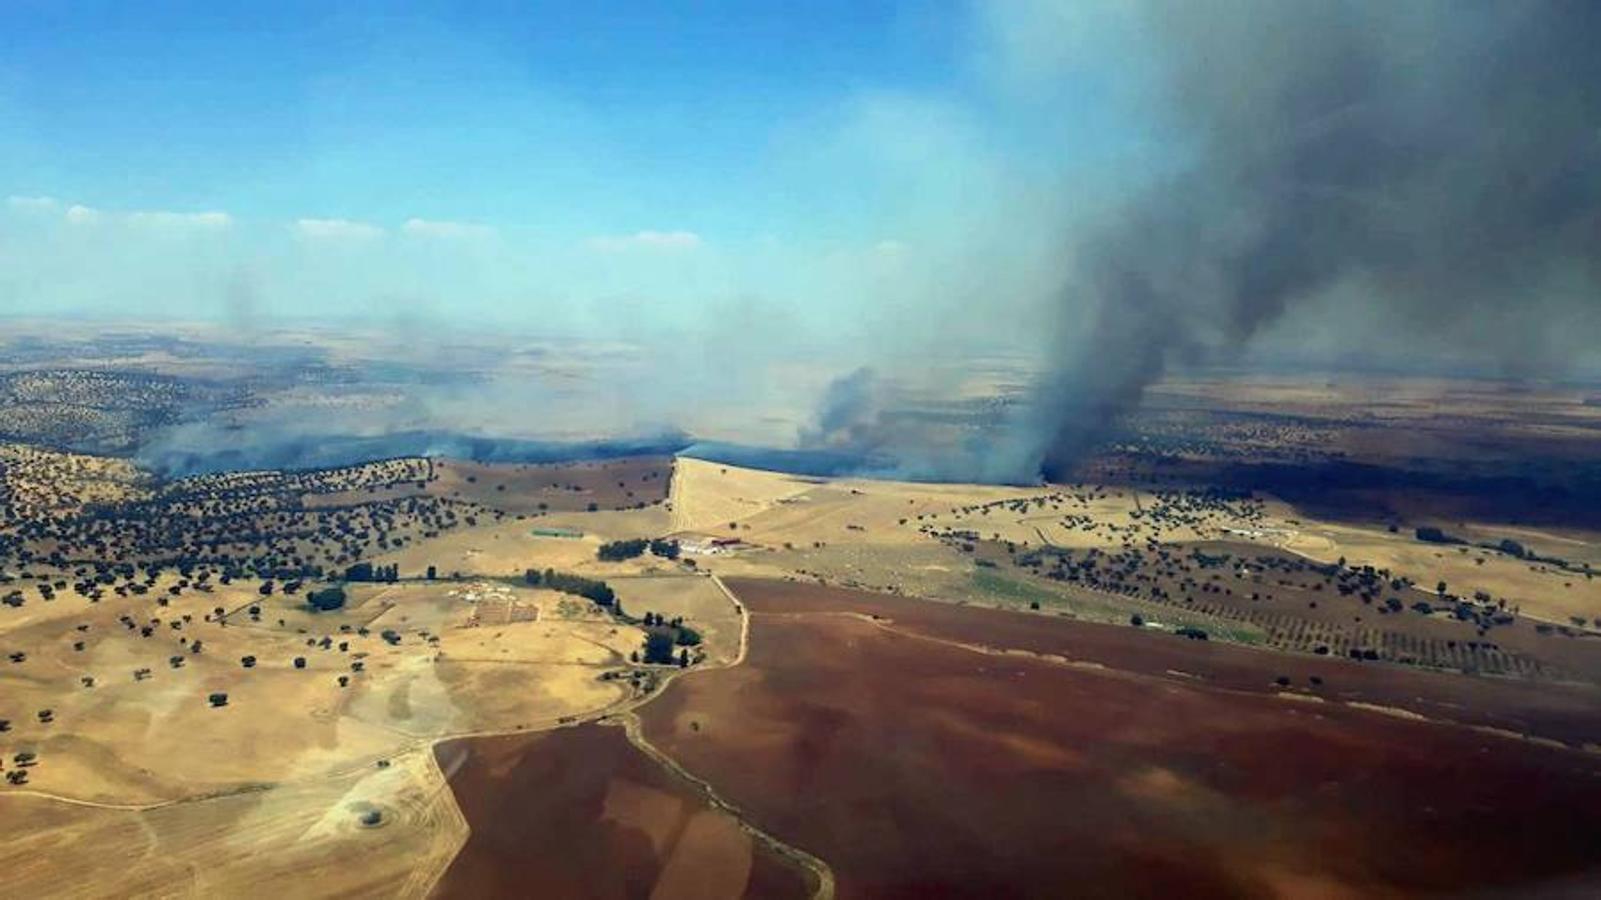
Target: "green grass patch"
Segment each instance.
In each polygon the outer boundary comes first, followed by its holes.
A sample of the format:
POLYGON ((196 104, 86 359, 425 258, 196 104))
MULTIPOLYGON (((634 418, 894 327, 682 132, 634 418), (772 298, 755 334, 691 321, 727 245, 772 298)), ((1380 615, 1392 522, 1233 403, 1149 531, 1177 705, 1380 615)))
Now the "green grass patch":
POLYGON ((1118 621, 1127 619, 1129 609, 1112 598, 1103 599, 1098 596, 1087 596, 1009 576, 991 569, 979 568, 970 573, 968 589, 976 600, 1025 608, 1037 603, 1040 609, 1056 612, 1066 612, 1077 617, 1100 621, 1118 621))
POLYGON ((1065 598, 1036 586, 1002 575, 992 569, 980 568, 971 572, 970 579, 973 587, 980 592, 993 598, 1011 600, 1025 605, 1031 602, 1038 602, 1043 606, 1048 602, 1054 604, 1062 603, 1065 598))
POLYGON ((1189 614, 1176 608, 1126 599, 1116 595, 1085 591, 1070 593, 1068 589, 1057 590, 987 568, 977 568, 969 574, 968 587, 975 600, 994 602, 1025 608, 1036 602, 1041 610, 1064 611, 1082 619, 1127 625, 1132 615, 1138 612, 1147 622, 1160 623, 1168 631, 1187 626, 1205 630, 1211 639, 1250 645, 1260 645, 1266 641, 1266 632, 1246 623, 1189 614))

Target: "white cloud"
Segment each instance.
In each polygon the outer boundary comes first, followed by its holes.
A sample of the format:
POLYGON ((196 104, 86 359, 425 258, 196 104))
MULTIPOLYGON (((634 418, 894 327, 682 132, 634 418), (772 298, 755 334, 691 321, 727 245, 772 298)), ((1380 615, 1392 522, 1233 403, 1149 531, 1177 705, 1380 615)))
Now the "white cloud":
POLYGON ((209 211, 188 213, 167 211, 139 211, 128 214, 127 219, 131 224, 154 227, 180 227, 225 228, 231 225, 233 220, 228 213, 217 211, 209 211))
POLYGON ((688 231, 663 231, 645 230, 630 235, 593 237, 586 244, 592 249, 607 252, 619 252, 632 250, 689 251, 697 249, 703 245, 703 240, 699 235, 688 231))
POLYGON ((7 197, 7 206, 12 209, 27 211, 48 211, 56 209, 59 205, 58 201, 54 198, 46 196, 14 196, 7 197))
POLYGON ((14 196, 6 198, 8 208, 29 212, 54 212, 60 209, 66 221, 75 225, 90 225, 105 222, 125 223, 133 226, 151 228, 168 228, 195 227, 212 229, 229 227, 234 221, 228 213, 218 211, 180 212, 161 210, 137 211, 125 213, 111 212, 80 204, 67 205, 64 210, 62 202, 47 196, 14 196))
POLYGON ((423 237, 464 239, 492 237, 495 233, 492 227, 479 224, 411 218, 404 223, 402 230, 409 235, 423 237))
POLYGON ((343 219, 300 218, 294 224, 294 229, 302 237, 313 239, 354 240, 370 240, 384 236, 384 229, 373 224, 343 219))
POLYGON ((90 207, 74 204, 65 211, 65 217, 68 222, 75 225, 90 225, 98 223, 103 217, 103 213, 99 210, 90 207))

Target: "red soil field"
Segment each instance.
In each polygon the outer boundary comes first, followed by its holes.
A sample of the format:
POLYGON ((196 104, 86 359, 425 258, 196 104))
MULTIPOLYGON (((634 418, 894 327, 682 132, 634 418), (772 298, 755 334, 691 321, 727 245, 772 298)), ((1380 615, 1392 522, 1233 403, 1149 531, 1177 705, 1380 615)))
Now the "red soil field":
POLYGON ((798 582, 728 578, 725 582, 753 612, 854 612, 878 617, 899 631, 982 646, 1057 655, 1133 673, 1181 679, 1233 690, 1274 693, 1292 690, 1331 701, 1350 701, 1403 709, 1434 719, 1494 728, 1560 741, 1576 748, 1601 745, 1601 690, 1594 686, 1466 676, 1389 664, 1285 653, 1220 642, 1187 640, 1170 633, 1070 620, 1052 616, 932 602, 891 595, 798 582), (1292 679, 1288 688, 1275 682, 1280 675, 1292 679))
POLYGON ((689 787, 630 744, 621 727, 589 725, 535 734, 463 739, 441 743, 434 750, 472 832, 434 891, 439 897, 684 898, 802 898, 810 896, 809 876, 752 839, 729 815, 712 809, 689 787))
POLYGON ((753 612, 749 657, 742 667, 680 677, 640 712, 645 736, 775 836, 818 855, 833 867, 840 897, 1017 896, 1397 896, 1428 892, 1575 895, 1601 890, 1601 758, 1451 725, 1421 722, 1346 707, 1278 699, 1265 690, 1224 688, 1231 679, 1263 679, 1275 657, 1123 629, 1059 632, 1049 619, 880 597, 893 626, 842 613, 866 602, 861 595, 805 585, 741 580, 730 584, 753 612), (943 629, 974 645, 1019 646, 1130 665, 1099 670, 1015 655, 976 652, 926 636, 943 629), (1210 681, 1158 676, 1173 661, 1210 681))

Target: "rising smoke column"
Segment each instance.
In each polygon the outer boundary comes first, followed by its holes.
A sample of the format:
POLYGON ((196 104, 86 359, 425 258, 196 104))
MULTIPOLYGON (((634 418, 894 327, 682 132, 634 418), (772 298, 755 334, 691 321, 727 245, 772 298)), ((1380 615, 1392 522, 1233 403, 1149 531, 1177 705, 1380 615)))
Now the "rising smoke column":
POLYGON ((1571 329, 1596 329, 1601 290, 1601 2, 1266 2, 1157 3, 1144 10, 1151 57, 1163 68, 1163 108, 1175 136, 1176 170, 1077 242, 1066 306, 1093 308, 1087 336, 1063 346, 1058 368, 1045 378, 994 451, 1000 465, 1017 463, 1058 478, 1176 361, 1207 359, 1243 344, 1295 305, 1319 303, 1376 316, 1393 328, 1414 329, 1420 343, 1451 341, 1489 358, 1559 365, 1562 350, 1577 345, 1571 329))

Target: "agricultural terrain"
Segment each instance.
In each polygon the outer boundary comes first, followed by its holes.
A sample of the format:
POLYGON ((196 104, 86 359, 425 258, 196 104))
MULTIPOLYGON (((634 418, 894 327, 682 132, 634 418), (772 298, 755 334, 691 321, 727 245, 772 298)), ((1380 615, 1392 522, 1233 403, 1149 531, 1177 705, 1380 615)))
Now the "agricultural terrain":
MULTIPOLYGON (((1157 430, 1090 461, 1075 480, 1009 487, 790 474, 695 457, 636 455, 562 463, 406 455, 321 467, 165 473, 129 456, 15 440, 0 449, 0 814, 15 823, 0 860, 19 895, 503 896, 543 884, 553 895, 611 897, 1044 896, 1063 889, 1103 896, 1585 895, 1601 888, 1591 838, 1601 827, 1601 538, 1587 521, 1463 501, 1456 481, 1358 515, 1359 492, 1335 486, 1338 503, 1312 503, 1207 474, 1252 440, 1288 447, 1299 432, 1238 430, 1226 418, 1284 408, 1328 431, 1312 445, 1395 466, 1353 436, 1358 389, 1268 382, 1228 393, 1207 382, 1163 386, 1152 410, 1198 407, 1210 423, 1155 451, 1157 430)), ((1489 388, 1462 388, 1460 419, 1487 416, 1486 439, 1457 470, 1495 463, 1523 434, 1489 388)), ((55 376, 12 380, 13 404, 63 390, 113 404, 119 381, 55 376)), ((1574 404, 1551 401, 1550 452, 1588 439, 1574 404)), ((138 382, 138 390, 233 403, 226 390, 138 382)), ((1425 431, 1421 409, 1403 391, 1389 415, 1425 431)))

